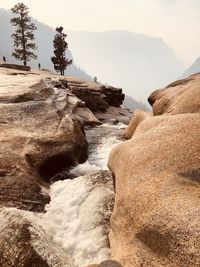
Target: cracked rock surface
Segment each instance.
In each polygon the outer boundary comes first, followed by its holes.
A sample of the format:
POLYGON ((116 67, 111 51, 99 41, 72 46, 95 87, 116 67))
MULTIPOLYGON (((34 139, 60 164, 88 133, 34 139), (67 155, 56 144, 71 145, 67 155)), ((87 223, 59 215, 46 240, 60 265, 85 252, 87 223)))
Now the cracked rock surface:
POLYGON ((0 139, 1 143, 0 152, 0 205, 21 208, 33 211, 43 211, 45 206, 49 201, 49 197, 42 192, 40 185, 48 184, 51 178, 64 171, 66 177, 68 169, 78 163, 83 163, 87 158, 87 143, 84 132, 83 126, 78 117, 72 113, 74 103, 70 103, 67 99, 67 93, 64 89, 55 87, 54 84, 55 77, 49 78, 34 74, 20 73, 2 69, 0 75, 0 139))
MULTIPOLYGON (((43 267, 74 267, 78 265, 74 262, 74 252, 70 251, 71 243, 65 245, 65 249, 52 238, 51 231, 43 226, 51 221, 44 215, 47 205, 50 201, 49 190, 50 184, 58 180, 67 179, 70 169, 74 166, 87 160, 88 156, 88 145, 84 130, 84 124, 94 125, 102 124, 93 113, 91 102, 95 107, 95 111, 105 111, 112 106, 112 113, 119 114, 124 118, 128 115, 119 106, 122 102, 124 96, 119 88, 109 88, 90 82, 78 80, 78 84, 85 85, 77 87, 77 79, 63 77, 47 72, 17 70, 1 68, 0 73, 0 224, 1 228, 0 239, 0 266, 9 267, 27 267, 32 266, 43 267), (81 90, 85 86, 86 90, 81 90)), ((112 186, 112 179, 109 173, 103 172, 91 178, 85 177, 85 181, 96 181, 96 185, 92 184, 85 188, 95 187, 94 190, 88 191, 88 200, 86 204, 93 210, 99 205, 101 214, 94 212, 94 216, 90 218, 90 223, 96 223, 99 240, 93 240, 101 247, 100 251, 95 252, 95 257, 99 252, 100 256, 109 258, 109 252, 107 236, 109 229, 109 220, 114 200, 114 194, 112 186), (98 199, 96 193, 101 196, 98 199)), ((85 226, 89 226, 89 217, 82 215, 81 220, 85 226)), ((84 231, 89 241, 91 231, 84 231)), ((86 248, 93 250, 93 243, 86 248)), ((88 209, 82 205, 82 209, 87 213, 88 209)), ((77 179, 77 187, 78 191, 80 185, 77 179)), ((80 249, 74 249, 78 254, 80 249)), ((114 115, 110 114, 109 119, 114 115)))

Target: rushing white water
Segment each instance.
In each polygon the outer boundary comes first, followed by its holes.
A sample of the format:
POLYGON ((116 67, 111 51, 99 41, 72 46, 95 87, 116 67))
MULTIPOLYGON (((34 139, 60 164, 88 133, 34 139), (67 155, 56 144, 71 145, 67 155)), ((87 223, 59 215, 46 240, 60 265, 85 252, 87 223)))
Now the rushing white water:
POLYGON ((88 160, 84 163, 80 164, 71 171, 71 174, 77 177, 78 176, 87 174, 93 171, 97 171, 103 169, 108 169, 107 166, 108 157, 111 150, 114 146, 120 142, 122 131, 123 128, 124 130, 125 125, 120 123, 121 124, 114 125, 104 124, 98 127, 94 128, 91 129, 87 131, 87 138, 90 145, 90 152, 88 160))
POLYGON ((78 177, 72 180, 58 181, 51 186, 51 200, 50 204, 46 206, 46 213, 44 216, 46 230, 52 237, 54 241, 72 255, 76 267, 81 267, 86 266, 92 263, 97 263, 110 258, 108 242, 109 220, 113 208, 114 200, 114 193, 112 180, 107 172, 93 174, 92 172, 107 169, 107 161, 110 151, 116 144, 120 142, 119 138, 122 131, 123 125, 104 125, 94 128, 88 129, 87 136, 90 146, 90 154, 87 162, 78 166, 71 171, 71 175, 78 177))

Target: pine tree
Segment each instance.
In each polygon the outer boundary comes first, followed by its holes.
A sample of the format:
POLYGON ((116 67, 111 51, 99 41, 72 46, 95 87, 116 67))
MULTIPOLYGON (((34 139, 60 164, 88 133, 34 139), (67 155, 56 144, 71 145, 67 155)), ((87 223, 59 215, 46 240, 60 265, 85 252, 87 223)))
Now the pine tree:
POLYGON ((63 27, 61 26, 56 28, 56 34, 53 41, 54 49, 54 55, 56 56, 51 57, 51 61, 52 61, 54 65, 54 69, 62 75, 64 75, 64 72, 67 67, 72 64, 72 60, 67 59, 65 53, 66 55, 66 51, 68 48, 68 44, 65 40, 67 36, 67 34, 63 33, 63 27))
POLYGON ((16 31, 12 34, 12 37, 14 41, 14 45, 15 49, 11 56, 15 57, 18 60, 24 61, 23 62, 25 66, 29 60, 33 59, 37 59, 37 57, 32 50, 38 49, 37 48, 36 44, 31 41, 35 40, 34 34, 33 31, 37 29, 34 23, 31 22, 31 18, 28 16, 29 12, 29 10, 27 6, 22 3, 18 3, 18 4, 14 6, 11 10, 14 15, 16 15, 15 17, 10 20, 11 24, 16 27, 16 31))

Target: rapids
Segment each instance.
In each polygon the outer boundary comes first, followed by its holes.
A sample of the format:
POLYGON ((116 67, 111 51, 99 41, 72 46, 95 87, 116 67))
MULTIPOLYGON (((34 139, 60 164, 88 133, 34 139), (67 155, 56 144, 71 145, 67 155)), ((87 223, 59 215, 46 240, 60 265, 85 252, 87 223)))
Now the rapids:
POLYGON ((75 167, 71 171, 70 176, 75 178, 57 182, 52 185, 50 193, 51 197, 51 202, 46 207, 46 213, 42 219, 46 222, 44 225, 48 233, 58 245, 62 247, 73 256, 75 266, 82 267, 92 263, 97 263, 110 258, 108 240, 107 236, 109 229, 109 225, 105 226, 106 221, 108 225, 112 211, 114 202, 114 193, 112 179, 103 177, 103 181, 97 181, 98 177, 91 174, 95 171, 107 170, 107 162, 110 151, 115 145, 121 142, 122 131, 125 126, 121 124, 114 125, 104 124, 100 126, 86 129, 86 134, 89 145, 89 156, 88 161, 75 167), (96 182, 91 180, 96 178, 96 182))

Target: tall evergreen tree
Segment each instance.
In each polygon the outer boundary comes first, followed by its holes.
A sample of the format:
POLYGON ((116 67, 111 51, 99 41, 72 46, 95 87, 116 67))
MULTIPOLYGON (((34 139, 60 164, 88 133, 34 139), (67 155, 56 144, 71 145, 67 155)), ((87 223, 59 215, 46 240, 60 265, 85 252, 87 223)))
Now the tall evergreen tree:
POLYGON ((15 48, 13 53, 11 54, 18 60, 23 61, 23 62, 25 66, 29 60, 33 59, 37 59, 37 57, 32 50, 33 50, 37 49, 37 45, 32 41, 35 40, 34 34, 33 32, 37 29, 34 23, 31 22, 31 19, 28 14, 29 14, 29 10, 27 6, 22 3, 18 3, 18 4, 14 6, 11 10, 15 17, 13 17, 10 21, 12 25, 16 27, 16 31, 12 34, 12 37, 14 41, 14 46, 15 48))
POLYGON ((66 56, 66 51, 68 48, 68 44, 65 40, 67 36, 67 34, 63 33, 63 27, 61 26, 56 28, 56 34, 53 41, 54 49, 54 55, 55 56, 51 57, 51 61, 52 61, 54 65, 54 69, 62 75, 64 75, 64 72, 67 67, 72 64, 72 60, 67 59, 66 56))

